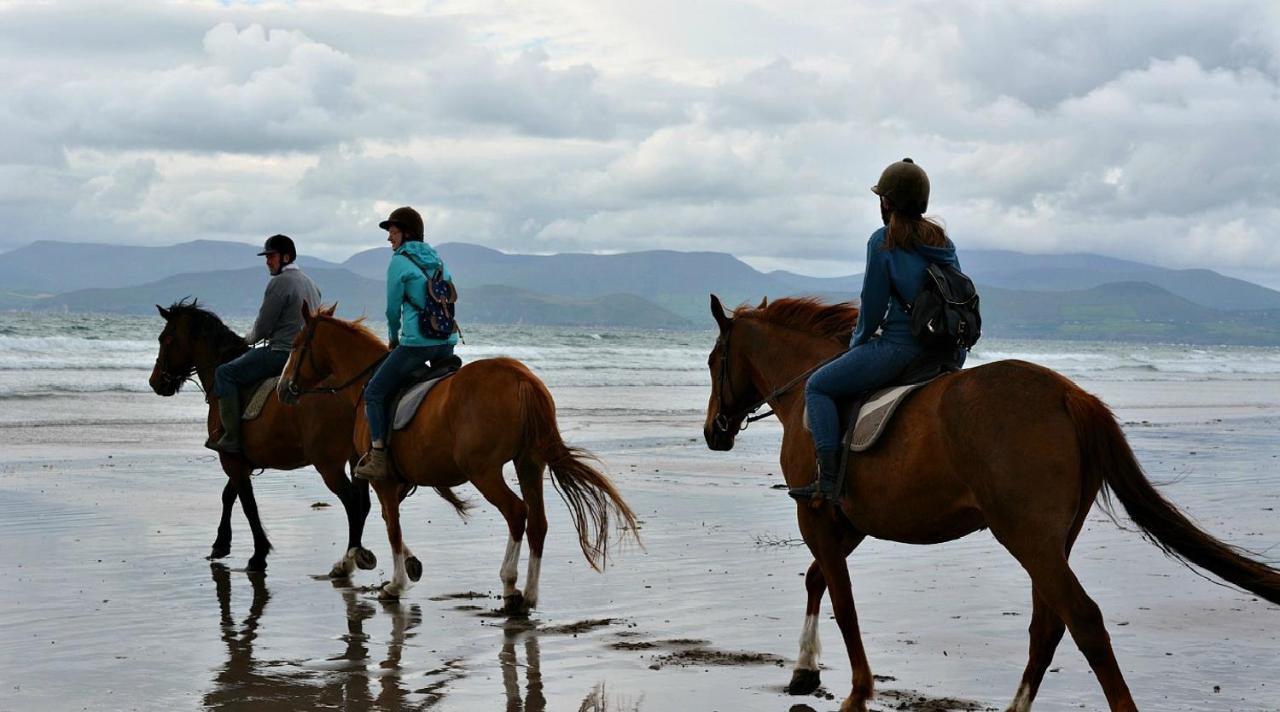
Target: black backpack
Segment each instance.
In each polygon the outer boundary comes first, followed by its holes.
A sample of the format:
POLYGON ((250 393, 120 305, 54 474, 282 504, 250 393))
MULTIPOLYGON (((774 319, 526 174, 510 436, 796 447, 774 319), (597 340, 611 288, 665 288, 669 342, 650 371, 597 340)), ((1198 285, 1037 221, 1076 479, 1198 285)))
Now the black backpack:
POLYGON ((926 268, 924 280, 913 303, 907 303, 891 284, 894 295, 909 316, 911 332, 921 346, 928 350, 940 351, 961 348, 969 350, 981 336, 981 319, 978 294, 972 280, 951 264, 931 263, 926 268))
POLYGON ((447 339, 453 332, 462 332, 455 319, 457 291, 451 280, 445 278, 443 265, 433 273, 428 273, 424 267, 408 254, 404 254, 427 278, 426 292, 427 298, 425 305, 419 306, 406 296, 407 301, 418 311, 418 328, 425 337, 437 339, 447 339))

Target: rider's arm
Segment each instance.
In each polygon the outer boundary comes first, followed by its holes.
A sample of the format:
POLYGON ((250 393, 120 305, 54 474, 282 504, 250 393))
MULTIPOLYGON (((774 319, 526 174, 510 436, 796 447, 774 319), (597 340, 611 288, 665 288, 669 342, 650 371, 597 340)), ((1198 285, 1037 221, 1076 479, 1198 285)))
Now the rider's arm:
POLYGON ((279 280, 274 278, 269 281, 264 293, 263 301, 253 326, 245 337, 246 343, 251 345, 269 337, 274 330, 279 316, 282 312, 288 297, 278 286, 279 280))
POLYGON ((857 325, 850 343, 851 348, 868 342, 884 321, 890 295, 888 261, 887 253, 882 249, 883 239, 877 239, 874 235, 868 243, 866 262, 857 325))
POLYGON ((389 343, 394 348, 398 342, 401 324, 402 303, 405 297, 405 271, 397 268, 395 255, 390 263, 386 282, 387 296, 386 309, 385 313, 388 325, 389 343))

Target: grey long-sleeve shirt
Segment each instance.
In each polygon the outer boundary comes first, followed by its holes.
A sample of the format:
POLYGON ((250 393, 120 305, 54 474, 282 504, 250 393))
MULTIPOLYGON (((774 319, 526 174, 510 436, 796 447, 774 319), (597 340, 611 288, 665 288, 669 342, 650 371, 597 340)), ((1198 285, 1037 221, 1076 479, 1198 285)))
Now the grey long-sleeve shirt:
POLYGON ((265 339, 271 351, 290 351, 293 340, 303 327, 302 305, 304 301, 313 309, 319 309, 321 293, 312 280, 294 265, 290 264, 284 267, 279 274, 272 276, 267 285, 262 305, 254 324, 244 340, 251 344, 265 339))

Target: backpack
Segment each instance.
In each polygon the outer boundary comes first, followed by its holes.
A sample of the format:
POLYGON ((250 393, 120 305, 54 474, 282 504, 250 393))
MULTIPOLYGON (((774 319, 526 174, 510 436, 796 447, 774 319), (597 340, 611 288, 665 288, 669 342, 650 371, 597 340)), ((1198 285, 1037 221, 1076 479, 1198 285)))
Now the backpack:
POLYGON ((979 297, 971 279, 953 265, 931 262, 926 268, 924 280, 913 303, 907 303, 890 283, 894 295, 910 317, 910 329, 919 344, 927 350, 971 349, 981 336, 981 316, 979 310, 979 297))
POLYGON ((431 274, 410 255, 404 254, 427 278, 426 292, 427 298, 426 303, 421 307, 416 304, 406 294, 406 299, 418 312, 418 324, 420 332, 426 337, 436 339, 447 339, 453 332, 462 333, 455 319, 456 303, 458 296, 456 288, 450 280, 444 276, 443 265, 431 274))

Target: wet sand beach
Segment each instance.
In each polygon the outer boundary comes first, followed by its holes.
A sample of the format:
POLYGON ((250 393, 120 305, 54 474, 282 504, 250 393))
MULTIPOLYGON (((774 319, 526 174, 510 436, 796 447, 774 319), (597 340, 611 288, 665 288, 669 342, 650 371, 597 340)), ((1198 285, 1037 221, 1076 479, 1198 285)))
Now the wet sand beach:
MULTIPOLYGON (((770 420, 751 427, 731 454, 710 453, 700 438, 704 388, 621 389, 554 388, 567 441, 596 451, 641 519, 644 545, 620 548, 604 575, 593 573, 582 559, 564 506, 549 493, 550 526, 539 608, 527 620, 495 614, 505 531, 499 516, 468 487, 459 492, 481 504, 465 523, 428 489, 404 504, 406 541, 424 563, 423 580, 399 602, 379 602, 367 587, 389 577, 390 558, 380 517, 371 514, 363 543, 380 557, 378 567, 341 582, 325 577, 346 539, 342 510, 312 469, 264 473, 254 480, 262 518, 275 546, 266 575, 245 573, 251 537, 237 506, 232 556, 214 564, 204 560, 214 535, 223 476, 201 442, 199 393, 164 399, 146 394, 95 395, 92 415, 77 395, 8 404, 0 417, 0 562, 0 710, 355 709, 664 711, 669 710, 835 710, 848 690, 849 665, 827 605, 821 623, 823 687, 816 696, 785 696, 803 616, 803 573, 809 562, 777 472, 778 425, 770 420), (611 399, 628 405, 612 411, 593 406, 611 399)), ((863 636, 880 691, 875 710, 1003 709, 1012 698, 1025 660, 1031 593, 1026 575, 984 531, 950 544, 925 548, 868 540, 849 559, 863 636)), ((1078 575, 1103 610, 1120 663, 1143 710, 1279 710, 1280 608, 1198 576, 1095 510, 1072 556, 1078 575)), ((1167 495, 1214 535, 1275 558, 1280 535, 1280 481, 1275 434, 1280 423, 1280 384, 1266 380, 1237 383, 1082 383, 1114 406, 1141 460, 1167 495)), ((1062 643, 1035 710, 1104 710, 1106 701, 1070 639, 1062 643)))

